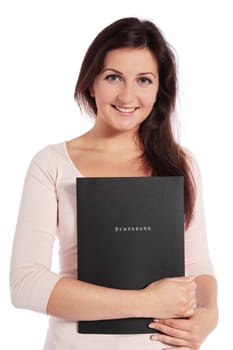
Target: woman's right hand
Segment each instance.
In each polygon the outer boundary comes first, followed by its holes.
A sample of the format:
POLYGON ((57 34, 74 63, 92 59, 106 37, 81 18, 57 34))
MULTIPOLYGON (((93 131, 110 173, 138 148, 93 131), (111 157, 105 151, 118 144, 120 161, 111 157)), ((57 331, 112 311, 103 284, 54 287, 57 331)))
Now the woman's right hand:
POLYGON ((193 310, 195 306, 196 302, 196 284, 193 277, 174 277, 172 278, 166 278, 153 282, 146 287, 141 291, 143 295, 143 305, 145 313, 145 317, 151 317, 160 319, 177 318, 189 317, 193 314, 193 310))

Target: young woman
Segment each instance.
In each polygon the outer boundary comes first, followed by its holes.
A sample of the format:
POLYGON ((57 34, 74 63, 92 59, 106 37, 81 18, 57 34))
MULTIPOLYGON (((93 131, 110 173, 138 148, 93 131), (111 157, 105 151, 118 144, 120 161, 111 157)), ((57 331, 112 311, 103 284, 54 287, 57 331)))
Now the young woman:
POLYGON ((11 290, 12 302, 16 307, 25 308, 51 315, 44 350, 99 349, 173 349, 177 347, 183 350, 190 349, 199 349, 200 345, 217 324, 217 288, 212 265, 209 258, 205 228, 200 176, 197 164, 192 154, 178 144, 173 135, 172 118, 176 102, 177 83, 175 58, 170 47, 157 27, 151 21, 141 21, 136 18, 123 18, 113 23, 99 33, 90 46, 84 58, 75 90, 75 95, 80 107, 95 118, 95 125, 87 133, 71 141, 45 147, 35 155, 29 167, 25 182, 12 253, 11 272, 11 290), (152 283, 142 290, 118 290, 95 285, 76 280, 77 272, 77 254, 75 204, 75 177, 156 176, 169 176, 180 175, 184 176, 185 204, 185 263, 186 277, 166 278, 152 283), (131 335, 89 335, 77 333, 76 320, 97 320, 129 317, 152 317, 155 321, 147 326, 163 333, 131 335), (60 270, 58 274, 51 271, 51 261, 53 245, 56 236, 60 244, 60 270))

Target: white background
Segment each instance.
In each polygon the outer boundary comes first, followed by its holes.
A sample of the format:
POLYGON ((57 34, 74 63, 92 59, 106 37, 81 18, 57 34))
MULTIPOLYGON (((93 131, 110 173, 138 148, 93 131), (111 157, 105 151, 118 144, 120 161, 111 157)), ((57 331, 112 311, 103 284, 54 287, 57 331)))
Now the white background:
POLYGON ((209 246, 219 284, 219 297, 220 319, 218 327, 209 337, 201 349, 222 349, 224 340, 230 340, 232 332, 232 324, 231 315, 233 311, 232 297, 233 293, 232 286, 232 200, 233 196, 232 173, 232 157, 233 143, 232 139, 233 99, 233 58, 232 39, 233 25, 230 7, 232 1, 209 1, 165 0, 155 1, 104 1, 44 0, 16 1, 6 0, 0 2, 0 116, 1 120, 0 137, 1 192, 0 199, 1 206, 0 217, 0 270, 1 281, 0 296, 1 348, 8 349, 41 350, 47 325, 47 316, 23 310, 14 309, 10 301, 8 276, 11 248, 23 182, 25 173, 32 156, 45 145, 74 138, 91 126, 81 114, 73 99, 73 93, 81 61, 86 50, 94 36, 106 25, 120 17, 133 16, 150 19, 157 23, 177 52, 179 61, 180 93, 179 111, 181 123, 181 138, 182 144, 193 151, 198 160, 202 174, 209 246))

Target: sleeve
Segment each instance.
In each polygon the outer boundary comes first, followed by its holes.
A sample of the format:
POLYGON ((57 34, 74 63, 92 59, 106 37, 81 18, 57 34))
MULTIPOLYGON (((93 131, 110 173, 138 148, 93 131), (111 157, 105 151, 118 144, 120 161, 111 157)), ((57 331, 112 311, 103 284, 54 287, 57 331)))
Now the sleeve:
POLYGON ((10 270, 10 285, 11 297, 13 305, 19 308, 24 308, 43 313, 46 313, 46 309, 49 297, 55 285, 61 276, 51 271, 53 243, 54 243, 57 226, 57 199, 55 181, 56 183, 57 170, 54 164, 54 156, 48 146, 35 155, 30 164, 25 180, 17 222, 12 251, 10 270))
POLYGON ((196 189, 196 199, 193 218, 190 225, 185 233, 185 270, 187 276, 191 275, 196 276, 205 274, 214 276, 215 275, 213 267, 210 259, 208 247, 205 218, 203 201, 201 176, 199 168, 196 159, 191 153, 189 156, 190 159, 192 172, 195 183, 196 189))

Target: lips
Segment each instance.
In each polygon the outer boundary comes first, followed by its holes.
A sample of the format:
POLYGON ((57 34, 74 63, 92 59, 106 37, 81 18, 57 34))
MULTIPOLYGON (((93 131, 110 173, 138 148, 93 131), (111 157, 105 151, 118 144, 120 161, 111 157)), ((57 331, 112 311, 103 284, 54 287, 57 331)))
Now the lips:
POLYGON ((117 105, 112 105, 116 110, 122 113, 131 113, 135 111, 135 110, 139 108, 137 107, 121 107, 117 105))

